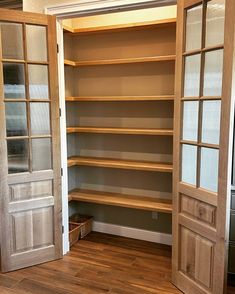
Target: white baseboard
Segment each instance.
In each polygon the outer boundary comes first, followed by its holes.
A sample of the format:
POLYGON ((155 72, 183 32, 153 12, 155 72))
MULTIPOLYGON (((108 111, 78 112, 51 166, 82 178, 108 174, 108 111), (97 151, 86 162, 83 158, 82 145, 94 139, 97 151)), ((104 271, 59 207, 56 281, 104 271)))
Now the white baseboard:
POLYGON ((162 233, 151 231, 140 229, 111 224, 95 221, 93 223, 93 231, 115 235, 125 237, 142 240, 152 242, 168 245, 172 245, 172 235, 170 234, 162 233))

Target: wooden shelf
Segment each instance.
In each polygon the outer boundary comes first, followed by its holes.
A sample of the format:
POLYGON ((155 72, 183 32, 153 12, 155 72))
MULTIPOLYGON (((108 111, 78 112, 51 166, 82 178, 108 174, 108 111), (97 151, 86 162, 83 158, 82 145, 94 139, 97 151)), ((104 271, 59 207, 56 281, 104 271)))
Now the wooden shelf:
POLYGON ((81 28, 74 28, 66 26, 63 26, 64 32, 69 33, 75 35, 83 35, 88 34, 116 32, 125 31, 147 29, 154 28, 159 26, 168 25, 176 25, 176 18, 168 18, 170 19, 165 19, 154 21, 133 23, 131 24, 121 24, 117 25, 101 26, 97 27, 81 28))
POLYGON ((173 130, 171 129, 150 129, 130 128, 123 128, 103 127, 68 127, 67 129, 67 133, 94 133, 113 134, 119 134, 138 135, 149 135, 168 136, 173 136, 173 130))
POLYGON ((64 59, 64 65, 71 66, 76 66, 76 63, 73 61, 66 59, 64 59))
POLYGON ((65 65, 73 66, 74 67, 91 66, 106 65, 125 64, 141 63, 158 62, 170 61, 174 61, 176 57, 175 55, 168 55, 164 56, 159 56, 143 57, 129 58, 113 59, 99 60, 79 61, 73 61, 65 59, 64 62, 65 65))
POLYGON ((155 211, 167 213, 172 213, 172 201, 164 199, 155 199, 148 197, 136 196, 132 195, 104 192, 96 191, 92 190, 74 189, 69 194, 69 199, 76 201, 93 203, 109 205, 115 206, 132 208, 137 209, 141 209, 151 211, 155 211))
POLYGON ((170 101, 174 100, 174 95, 159 95, 157 96, 86 96, 70 97, 66 97, 65 101, 66 100, 68 102, 80 102, 85 101, 83 102, 90 101, 134 101, 170 101))
POLYGON ((68 158, 68 167, 77 166, 86 166, 103 167, 110 168, 123 169, 134 170, 153 171, 157 171, 161 172, 172 173, 173 169, 173 168, 172 164, 168 163, 155 162, 141 161, 128 160, 118 159, 107 158, 95 157, 89 157, 73 156, 68 158))

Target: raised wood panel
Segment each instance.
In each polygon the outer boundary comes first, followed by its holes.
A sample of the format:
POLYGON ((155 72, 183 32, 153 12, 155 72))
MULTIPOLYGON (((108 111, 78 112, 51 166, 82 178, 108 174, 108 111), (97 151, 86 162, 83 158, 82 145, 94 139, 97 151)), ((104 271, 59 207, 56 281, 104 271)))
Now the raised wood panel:
POLYGON ((54 243, 53 221, 54 215, 53 217, 54 212, 52 207, 47 207, 42 209, 34 211, 33 212, 33 223, 34 241, 33 246, 34 244, 34 248, 53 245, 54 243))
POLYGON ((10 201, 17 201, 24 200, 32 198, 43 197, 51 196, 53 193, 53 182, 49 180, 47 181, 42 181, 13 185, 9 186, 9 189, 10 201))
POLYGON ((196 238, 196 242, 195 263, 195 280, 199 281, 200 283, 209 288, 211 287, 211 281, 212 275, 211 277, 213 266, 213 244, 211 241, 207 240, 204 238, 197 236, 196 238))
POLYGON ((53 230, 53 207, 47 207, 45 208, 28 211, 21 212, 13 214, 11 216, 12 235, 11 236, 11 246, 12 254, 27 251, 33 249, 41 248, 45 246, 53 245, 54 241, 53 236, 54 235, 53 230))
POLYGON ((186 274, 191 277, 195 277, 195 238, 196 234, 189 230, 183 227, 182 226, 181 233, 181 245, 180 250, 181 254, 180 263, 180 269, 186 274))
POLYGON ((191 279, 197 282, 210 291, 207 293, 211 293, 211 289, 210 289, 212 281, 213 259, 213 252, 214 244, 210 241, 199 235, 184 227, 181 227, 180 261, 180 270, 187 276, 191 279))
POLYGON ((203 222, 205 222, 213 226, 215 225, 216 215, 216 207, 213 206, 203 202, 197 200, 182 194, 181 195, 181 213, 187 214, 188 215, 193 218, 194 218, 203 222))

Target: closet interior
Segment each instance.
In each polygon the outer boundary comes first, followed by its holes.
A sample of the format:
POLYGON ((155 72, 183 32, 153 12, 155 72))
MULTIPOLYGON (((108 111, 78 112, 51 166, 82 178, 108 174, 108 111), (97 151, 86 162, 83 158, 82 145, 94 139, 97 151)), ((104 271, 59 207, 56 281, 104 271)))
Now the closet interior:
POLYGON ((173 117, 176 28, 176 6, 148 9, 129 12, 122 12, 122 17, 117 13, 67 20, 64 24, 64 55, 68 164, 68 190, 71 212, 83 212, 95 215, 94 219, 116 224, 127 212, 124 208, 128 208, 130 213, 136 221, 121 223, 130 226, 138 227, 139 218, 146 217, 152 219, 148 227, 148 220, 142 222, 149 228, 154 227, 154 221, 166 222, 165 227, 169 233, 171 229, 172 197, 172 187, 173 117), (150 212, 160 212, 169 216, 159 216, 150 212), (155 9, 155 15, 152 21, 149 13, 153 14, 155 9), (148 211, 147 216, 144 211, 148 211))

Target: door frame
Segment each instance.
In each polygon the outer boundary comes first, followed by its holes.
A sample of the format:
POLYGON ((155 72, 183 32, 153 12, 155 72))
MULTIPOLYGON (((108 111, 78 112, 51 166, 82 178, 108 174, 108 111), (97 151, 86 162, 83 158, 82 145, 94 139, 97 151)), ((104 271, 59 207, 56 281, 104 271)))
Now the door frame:
POLYGON ((65 93, 64 60, 63 37, 63 31, 62 20, 68 18, 104 14, 115 12, 128 11, 147 8, 151 8, 177 4, 177 0, 105 0, 80 0, 79 3, 64 3, 59 5, 47 6, 44 9, 44 13, 56 16, 57 20, 57 41, 59 50, 58 55, 58 65, 59 87, 59 103, 61 111, 60 125, 61 133, 61 163, 63 171, 62 182, 62 220, 64 229, 63 240, 63 254, 66 254, 69 250, 69 242, 68 235, 69 231, 68 224, 68 190, 67 188, 68 184, 67 161, 67 148, 66 139, 67 135, 66 130, 66 112, 65 93))

